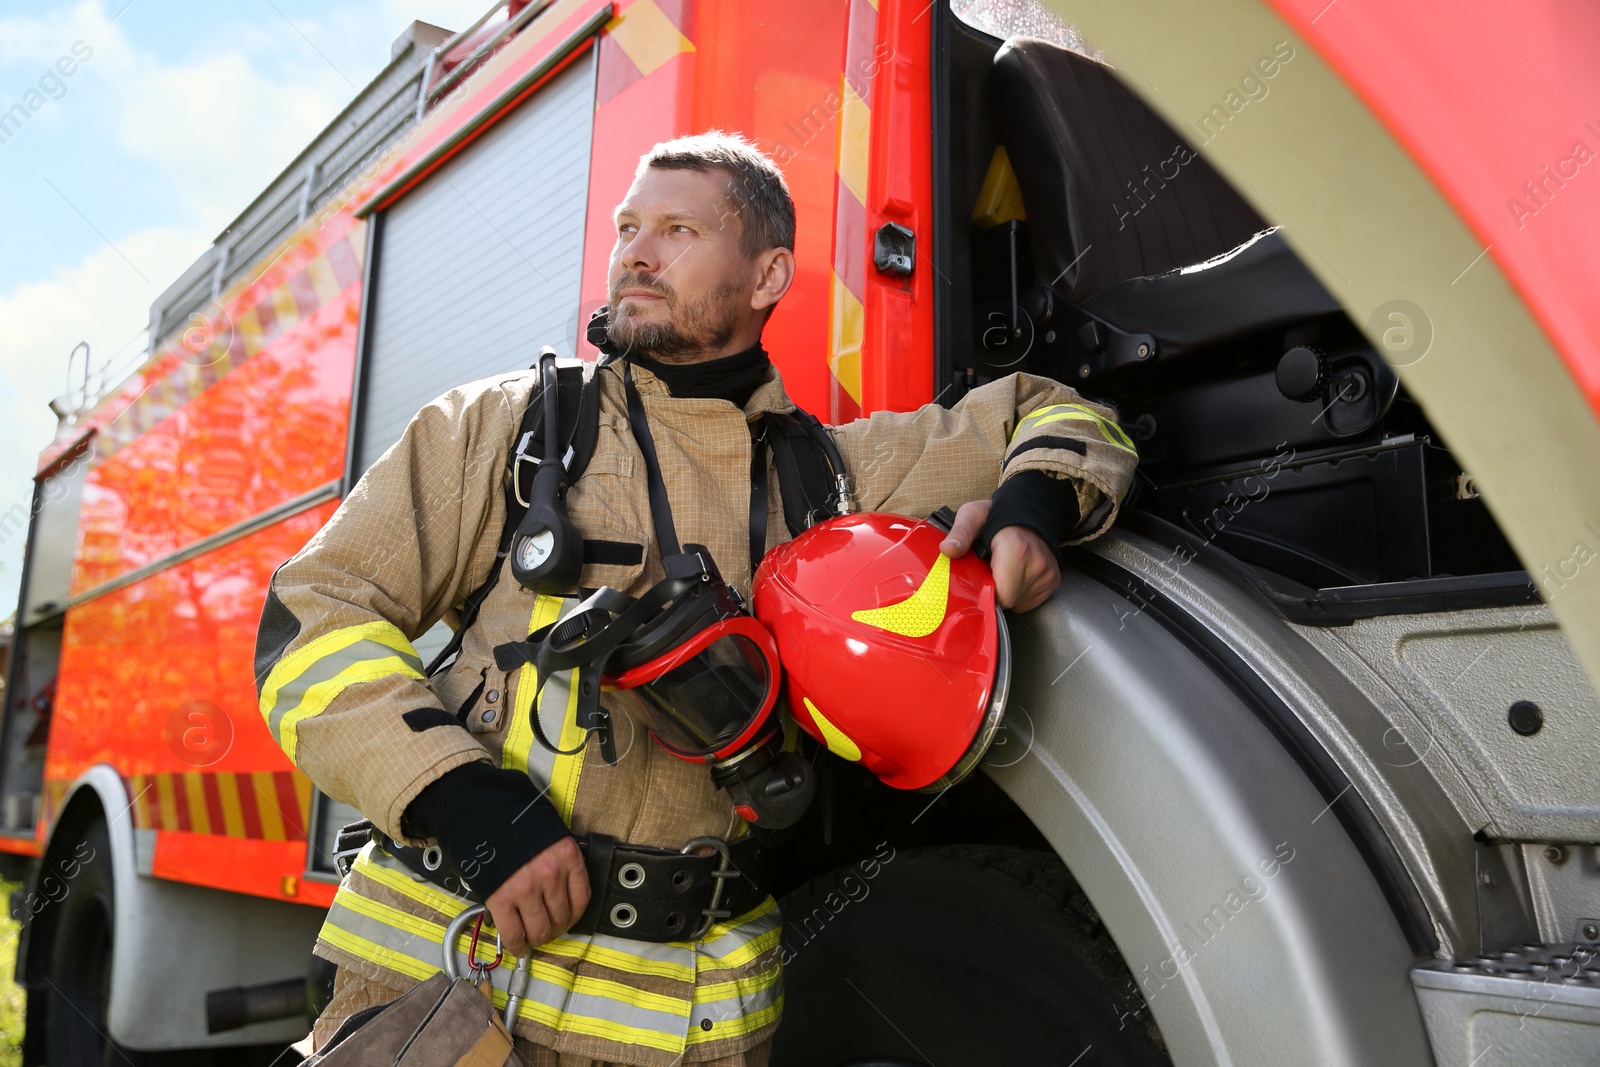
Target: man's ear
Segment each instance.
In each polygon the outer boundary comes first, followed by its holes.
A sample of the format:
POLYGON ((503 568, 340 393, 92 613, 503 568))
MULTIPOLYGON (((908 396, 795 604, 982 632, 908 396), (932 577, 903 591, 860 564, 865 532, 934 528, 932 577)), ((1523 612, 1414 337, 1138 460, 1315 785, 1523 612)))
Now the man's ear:
POLYGON ((795 272, 794 252, 786 248, 772 248, 760 253, 755 259, 756 283, 751 299, 751 308, 758 311, 766 309, 774 305, 785 295, 793 281, 795 272))

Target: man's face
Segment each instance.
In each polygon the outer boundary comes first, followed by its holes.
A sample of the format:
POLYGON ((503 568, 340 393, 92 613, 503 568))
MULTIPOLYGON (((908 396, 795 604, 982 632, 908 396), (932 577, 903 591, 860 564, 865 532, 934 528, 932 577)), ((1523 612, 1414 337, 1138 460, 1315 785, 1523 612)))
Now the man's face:
POLYGON ((759 270, 740 250, 741 222, 725 192, 730 177, 723 171, 666 170, 650 168, 636 181, 614 213, 617 238, 611 256, 608 275, 611 313, 610 338, 615 345, 667 363, 689 363, 723 354, 736 335, 748 336, 752 325, 758 338, 762 314, 750 303, 759 270))

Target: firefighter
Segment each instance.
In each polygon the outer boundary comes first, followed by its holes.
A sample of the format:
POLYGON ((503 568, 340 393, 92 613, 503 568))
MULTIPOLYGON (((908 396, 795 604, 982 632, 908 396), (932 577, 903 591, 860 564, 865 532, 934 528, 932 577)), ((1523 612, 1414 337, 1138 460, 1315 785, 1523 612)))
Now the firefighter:
MULTIPOLYGON (((413 641, 440 620, 459 626, 463 603, 491 574, 507 509, 502 490, 521 418, 538 391, 539 375, 521 372, 460 386, 424 408, 358 482, 329 522, 273 576, 259 632, 255 669, 263 714, 277 742, 321 790, 368 815, 377 832, 345 875, 314 951, 338 966, 333 996, 311 1038, 320 1048, 352 1012, 391 1000, 439 968, 443 927, 469 904, 462 882, 485 901, 507 961, 531 955, 527 993, 514 1027, 517 1051, 529 1065, 765 1064, 782 1007, 778 909, 754 878, 761 848, 727 792, 622 717, 600 746, 574 717, 582 673, 539 679, 533 664, 496 658, 496 647, 525 639, 574 609, 579 590, 536 591, 506 578, 491 586, 448 669, 426 679, 413 641), (720 880, 662 864, 700 837, 728 843, 745 891, 703 932, 611 904, 616 878, 590 885, 597 852, 624 878, 669 876, 695 892, 720 880), (583 915, 600 915, 593 933, 568 932, 583 915)), ((765 499, 751 508, 755 419, 794 408, 759 336, 795 276, 795 212, 782 172, 743 137, 713 131, 658 144, 640 160, 633 184, 614 214, 616 238, 609 262, 609 343, 623 355, 594 372, 600 419, 588 465, 565 494, 564 509, 584 542, 579 587, 639 594, 664 580, 660 504, 669 508, 679 542, 713 558, 727 584, 748 598, 754 556, 788 538, 777 470, 767 458, 765 499)), ((998 601, 1009 610, 1031 610, 1059 585, 1056 546, 1091 539, 1110 526, 1130 485, 1137 455, 1110 410, 1053 381, 1018 373, 972 390, 955 407, 880 413, 830 431, 860 509, 919 515, 964 500, 943 551, 960 557, 988 524, 998 601)), ((693 848, 691 858, 710 869, 724 863, 716 848, 693 848)), ((503 989, 509 965, 489 974, 503 989)))

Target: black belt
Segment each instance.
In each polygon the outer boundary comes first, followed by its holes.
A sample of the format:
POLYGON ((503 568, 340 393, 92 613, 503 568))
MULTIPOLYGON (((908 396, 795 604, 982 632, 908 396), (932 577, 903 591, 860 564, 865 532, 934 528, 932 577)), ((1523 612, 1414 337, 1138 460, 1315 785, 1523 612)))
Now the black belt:
MULTIPOLYGON (((569 932, 580 934, 596 933, 649 942, 696 940, 716 923, 752 910, 768 896, 768 851, 750 836, 731 842, 708 836, 694 838, 679 850, 621 843, 606 835, 590 834, 576 839, 585 856, 591 895, 590 903, 569 932)), ((349 826, 340 832, 338 856, 349 856, 362 845, 365 831, 378 847, 433 884, 482 904, 483 899, 437 847, 421 848, 399 844, 366 823, 349 826)))
POLYGON ((578 840, 585 853, 592 898, 573 930, 581 934, 600 933, 639 940, 661 942, 698 939, 718 921, 746 913, 767 898, 767 851, 749 836, 731 843, 709 835, 695 838, 678 850, 620 843, 605 835, 591 834, 578 840))

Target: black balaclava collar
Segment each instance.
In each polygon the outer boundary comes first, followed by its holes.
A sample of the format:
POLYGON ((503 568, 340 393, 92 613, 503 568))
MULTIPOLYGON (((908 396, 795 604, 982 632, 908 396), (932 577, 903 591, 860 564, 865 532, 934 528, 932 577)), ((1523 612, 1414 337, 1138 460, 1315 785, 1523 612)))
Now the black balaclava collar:
POLYGON ((753 346, 735 354, 708 361, 688 364, 664 364, 638 352, 628 353, 625 358, 649 372, 666 384, 671 395, 680 398, 717 398, 727 400, 742 409, 759 386, 765 382, 771 362, 759 339, 753 346))

